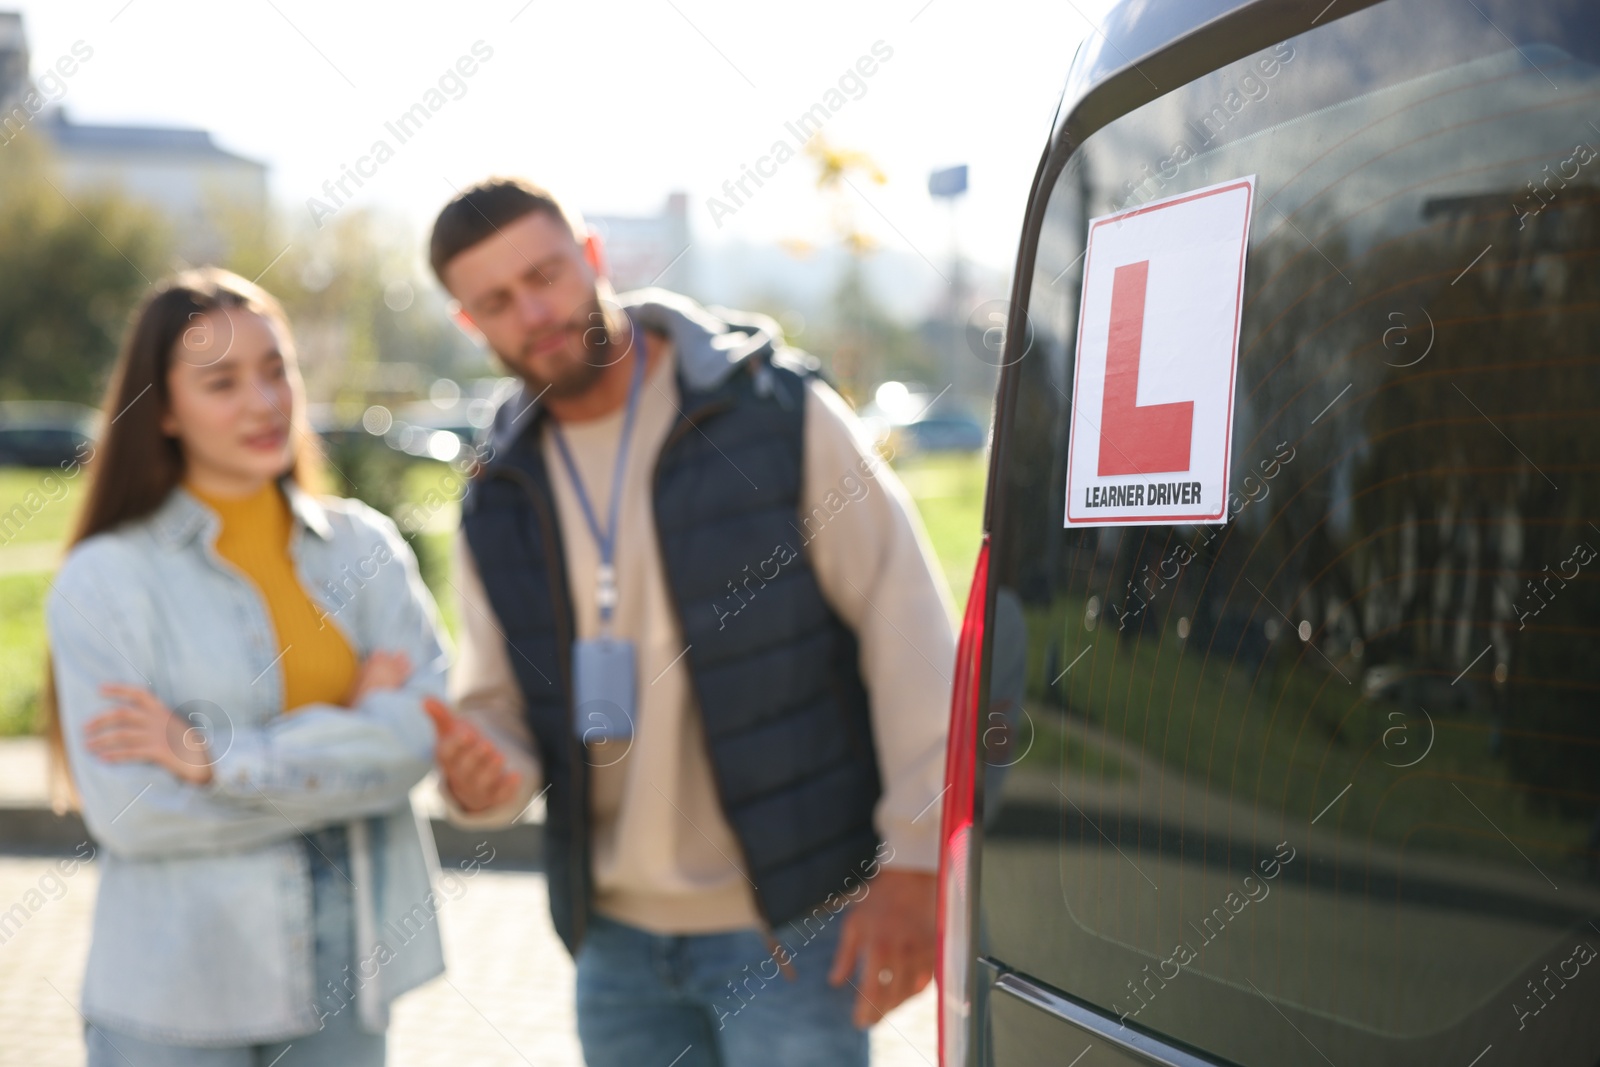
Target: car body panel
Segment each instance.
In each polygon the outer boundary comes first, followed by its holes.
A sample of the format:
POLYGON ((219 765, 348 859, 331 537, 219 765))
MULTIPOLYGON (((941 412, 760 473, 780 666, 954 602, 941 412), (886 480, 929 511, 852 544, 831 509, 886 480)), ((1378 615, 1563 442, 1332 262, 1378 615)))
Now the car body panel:
POLYGON ((1575 985, 1600 937, 1598 670, 1588 664, 1600 609, 1600 568, 1577 562, 1600 542, 1594 414, 1600 406, 1599 164, 1572 146, 1600 142, 1596 15, 1575 3, 1389 1, 1385 4, 1123 5, 1079 56, 1028 207, 1012 307, 994 430, 986 521, 991 547, 974 906, 981 1062, 1034 1063, 1037 1048, 1069 1052, 1089 1021, 1166 1045, 1154 1062, 1473 1062, 1594 1063, 1600 1034, 1575 985), (1225 528, 1062 530, 1060 500, 1084 223, 1091 217, 1253 172, 1261 184, 1246 280, 1233 471, 1241 505, 1225 528), (1174 167, 1173 142, 1222 101, 1214 137, 1174 167))

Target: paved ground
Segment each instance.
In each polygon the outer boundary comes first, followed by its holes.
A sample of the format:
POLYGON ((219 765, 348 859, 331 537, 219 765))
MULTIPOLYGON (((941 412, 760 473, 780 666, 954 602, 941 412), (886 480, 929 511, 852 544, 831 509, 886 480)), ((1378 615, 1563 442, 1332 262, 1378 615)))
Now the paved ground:
POLYGON ((48 805, 48 770, 46 742, 41 738, 25 737, 21 738, 0 738, 0 805, 48 805))
MULTIPOLYGON (((582 1064, 573 1026, 570 962, 548 921, 542 875, 485 871, 475 876, 459 899, 445 902, 441 919, 449 972, 399 1001, 391 1031, 391 1063, 396 1067, 494 1067, 501 1065, 564 1067, 582 1064)), ((60 889, 39 880, 54 868, 51 860, 0 856, 0 912, 36 888, 51 890, 23 927, 0 945, 0 1067, 69 1067, 83 1063, 81 1029, 76 1004, 97 880, 94 864, 83 865, 60 889)), ((931 1067, 936 1061, 935 999, 932 986, 872 1031, 874 1067, 931 1067)))
POLYGON ((60 561, 62 553, 61 546, 53 542, 7 545, 0 549, 0 576, 31 573, 54 569, 60 561))

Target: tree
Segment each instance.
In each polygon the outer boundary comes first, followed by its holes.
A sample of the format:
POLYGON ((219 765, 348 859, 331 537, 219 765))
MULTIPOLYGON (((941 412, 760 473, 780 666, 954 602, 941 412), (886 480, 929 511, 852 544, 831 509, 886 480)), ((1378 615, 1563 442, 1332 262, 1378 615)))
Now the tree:
POLYGON ((172 244, 169 227, 157 214, 113 192, 70 193, 52 171, 46 150, 31 133, 24 132, 0 148, 0 399, 45 398, 93 403, 97 398, 125 327, 127 314, 148 286, 166 272, 172 244))
POLYGON ((259 283, 281 301, 290 320, 311 400, 334 402, 351 419, 366 407, 370 392, 391 393, 425 388, 429 378, 481 374, 488 369, 482 358, 451 323, 436 291, 418 278, 420 244, 405 226, 367 211, 349 211, 317 230, 307 223, 291 229, 283 220, 239 212, 226 220, 228 250, 221 265, 259 283))
MULTIPOLYGON (((830 224, 848 258, 831 301, 831 318, 818 333, 819 355, 824 353, 841 392, 856 402, 884 379, 895 376, 918 379, 937 369, 913 331, 895 322, 873 296, 864 268, 865 259, 878 247, 874 238, 858 226, 854 204, 852 173, 879 185, 886 183, 886 175, 866 152, 834 146, 818 133, 807 142, 804 150, 816 172, 815 186, 829 205, 830 224)), ((790 242, 796 248, 809 247, 803 242, 790 242)))

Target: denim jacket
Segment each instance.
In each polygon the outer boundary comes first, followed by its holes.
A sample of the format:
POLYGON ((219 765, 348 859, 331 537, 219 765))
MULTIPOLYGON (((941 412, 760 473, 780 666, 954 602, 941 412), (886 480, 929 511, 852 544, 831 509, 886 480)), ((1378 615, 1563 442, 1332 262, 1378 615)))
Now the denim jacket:
POLYGON ((413 672, 404 688, 369 694, 352 709, 314 703, 283 716, 279 650, 267 607, 255 584, 214 551, 221 520, 181 486, 150 516, 84 540, 67 556, 47 600, 46 615, 62 729, 86 824, 101 846, 101 878, 81 1001, 86 1019, 154 1041, 198 1045, 247 1044, 314 1032, 331 1011, 353 1010, 370 1032, 385 1028, 392 999, 444 970, 432 880, 439 866, 430 833, 411 806, 409 792, 431 769, 434 734, 422 696, 444 693, 448 654, 434 608, 409 549, 390 520, 357 501, 313 498, 285 481, 293 517, 289 549, 302 585, 360 658, 378 649, 407 653, 413 672), (84 748, 83 725, 111 705, 98 689, 107 682, 144 687, 202 731, 215 761, 210 784, 189 785, 152 762, 101 762, 84 748), (337 996, 313 988, 312 890, 302 833, 334 823, 348 826, 355 907, 356 971, 337 996))

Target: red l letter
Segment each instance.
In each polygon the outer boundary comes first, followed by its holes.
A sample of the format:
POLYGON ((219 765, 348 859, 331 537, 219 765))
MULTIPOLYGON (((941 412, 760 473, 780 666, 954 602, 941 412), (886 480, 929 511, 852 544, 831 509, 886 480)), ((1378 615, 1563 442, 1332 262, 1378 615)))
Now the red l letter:
POLYGON ((1098 464, 1099 476, 1180 472, 1189 470, 1193 415, 1193 400, 1140 407, 1136 404, 1149 262, 1142 261, 1117 267, 1114 272, 1098 464))

